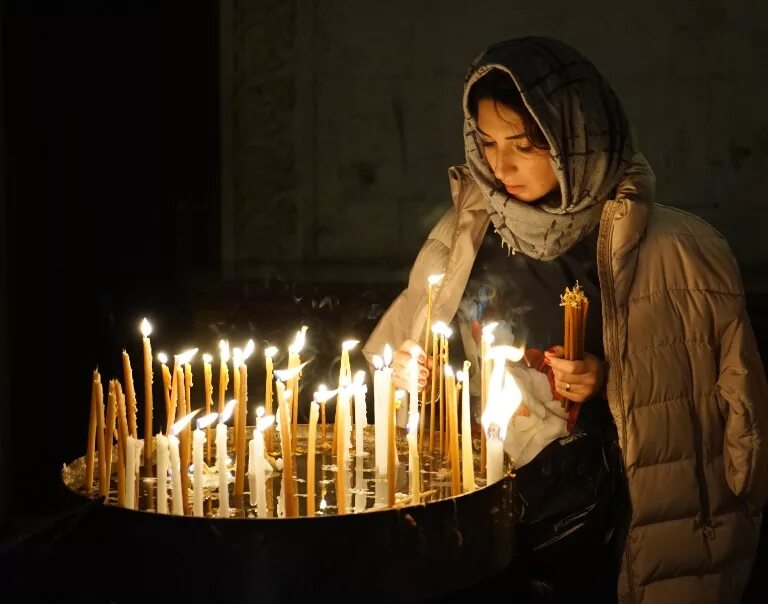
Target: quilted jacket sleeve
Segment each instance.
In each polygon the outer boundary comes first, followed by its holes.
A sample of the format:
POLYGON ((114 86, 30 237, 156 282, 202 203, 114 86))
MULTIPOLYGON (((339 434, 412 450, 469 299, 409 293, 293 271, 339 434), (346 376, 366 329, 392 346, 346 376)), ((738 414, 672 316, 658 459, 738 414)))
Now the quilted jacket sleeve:
POLYGON ((732 491, 739 496, 754 510, 760 510, 768 501, 768 388, 763 366, 742 296, 738 313, 722 334, 718 391, 727 408, 724 447, 726 478, 732 491))

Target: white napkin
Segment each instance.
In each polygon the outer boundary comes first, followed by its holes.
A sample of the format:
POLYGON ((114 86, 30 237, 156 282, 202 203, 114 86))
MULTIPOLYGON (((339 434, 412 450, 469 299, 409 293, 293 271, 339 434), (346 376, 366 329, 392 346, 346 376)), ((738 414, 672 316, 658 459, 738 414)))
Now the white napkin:
POLYGON ((516 415, 510 419, 504 443, 504 450, 514 462, 516 467, 522 467, 533 459, 545 447, 555 439, 568 436, 566 414, 558 400, 553 400, 548 379, 546 375, 534 369, 516 367, 510 370, 514 377, 523 395, 521 405, 525 405, 530 412, 529 416, 516 415))

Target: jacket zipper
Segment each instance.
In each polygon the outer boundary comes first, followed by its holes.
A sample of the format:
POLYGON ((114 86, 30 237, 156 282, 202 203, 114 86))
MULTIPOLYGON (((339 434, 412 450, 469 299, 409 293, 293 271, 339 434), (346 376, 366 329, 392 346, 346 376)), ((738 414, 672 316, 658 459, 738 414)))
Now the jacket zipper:
POLYGON ((702 532, 705 538, 709 540, 713 540, 715 536, 714 529, 712 525, 710 511, 707 484, 703 466, 704 462, 703 439, 702 430, 700 420, 692 404, 689 409, 694 430, 694 437, 696 472, 702 519, 702 532))
MULTIPOLYGON (((622 381, 622 370, 616 333, 618 328, 616 324, 616 305, 613 276, 613 271, 610 260, 610 242, 612 234, 613 220, 619 206, 615 202, 610 204, 601 219, 598 246, 598 274, 602 290, 605 294, 607 304, 603 303, 603 309, 607 319, 606 324, 610 327, 606 331, 612 359, 610 369, 616 377, 614 381, 619 386, 615 389, 621 413, 621 435, 623 446, 621 450, 622 464, 626 470, 626 455, 625 451, 627 441, 626 426, 627 420, 621 385, 622 381)), ((629 543, 629 537, 630 531, 627 531, 627 543, 624 549, 625 561, 629 584, 629 596, 630 602, 635 603, 634 584, 629 543)))

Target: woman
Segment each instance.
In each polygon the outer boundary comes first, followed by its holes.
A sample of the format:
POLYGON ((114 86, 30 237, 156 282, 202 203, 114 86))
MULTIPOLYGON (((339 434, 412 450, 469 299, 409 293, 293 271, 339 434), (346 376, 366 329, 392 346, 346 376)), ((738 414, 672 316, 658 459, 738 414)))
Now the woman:
MULTIPOLYGON (((623 108, 612 90, 590 62, 562 42, 543 38, 525 38, 492 45, 471 65, 463 94, 466 165, 449 169, 454 207, 438 222, 415 260, 408 286, 383 316, 364 348, 369 358, 388 342, 400 346, 394 366, 399 380, 413 344, 424 340, 428 275, 446 274, 434 293, 433 320, 451 321, 460 315, 470 323, 495 317, 480 313, 496 302, 498 312, 515 307, 505 318, 513 336, 543 349, 561 341, 562 311, 549 296, 576 277, 587 284, 591 305, 586 360, 571 362, 558 358, 559 348, 547 352, 557 392, 582 404, 582 416, 595 415, 594 425, 601 425, 600 402, 603 396, 617 433, 631 510, 623 541, 617 589, 620 602, 738 602, 749 577, 759 535, 760 513, 768 492, 768 389, 747 314, 737 264, 724 238, 707 223, 683 211, 654 203, 654 178, 651 168, 634 146, 623 108), (490 274, 504 274, 504 262, 488 253, 488 236, 507 249, 509 276, 496 280, 507 289, 485 288, 490 274), (527 279, 527 288, 514 287, 518 279, 527 279)), ((423 354, 420 385, 425 385, 428 368, 423 354)), ((466 356, 474 338, 463 338, 466 356)))

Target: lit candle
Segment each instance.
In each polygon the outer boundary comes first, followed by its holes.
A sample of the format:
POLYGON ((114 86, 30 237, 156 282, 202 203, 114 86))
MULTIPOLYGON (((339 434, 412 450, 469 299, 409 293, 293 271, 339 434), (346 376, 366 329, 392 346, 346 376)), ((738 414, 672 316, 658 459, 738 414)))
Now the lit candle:
MULTIPOLYGON (((177 390, 180 409, 183 416, 191 412, 191 399, 192 377, 190 361, 199 349, 195 348, 187 351, 178 357, 178 386, 177 390)), ((183 492, 188 494, 189 486, 189 475, 188 471, 191 460, 191 422, 187 422, 180 433, 180 461, 182 469, 181 479, 183 492)), ((184 514, 188 516, 191 512, 188 497, 184 497, 184 514)))
POLYGON ((226 404, 219 416, 219 420, 216 429, 216 461, 218 480, 219 517, 229 518, 229 494, 228 487, 230 476, 227 464, 228 458, 228 445, 227 428, 226 423, 231 416, 237 404, 238 400, 234 399, 226 404))
POLYGON ((127 425, 126 414, 126 401, 119 381, 115 379, 115 392, 117 401, 118 415, 118 472, 117 476, 118 480, 118 503, 121 507, 125 505, 125 476, 126 446, 127 438, 129 433, 127 425))
MULTIPOLYGON (((204 368, 204 381, 205 403, 205 414, 207 415, 211 413, 213 388, 212 381, 212 363, 213 357, 209 354, 203 354, 204 368)), ((211 463, 212 440, 210 428, 208 428, 206 432, 206 462, 210 467, 211 463)))
POLYGON ((193 433, 193 516, 203 517, 203 497, 204 487, 203 483, 204 449, 207 440, 205 430, 217 419, 218 413, 210 413, 197 420, 197 426, 193 433))
MULTIPOLYGON (((291 445, 290 418, 290 410, 292 402, 292 395, 289 389, 286 391, 282 378, 280 378, 278 372, 274 373, 279 376, 279 380, 276 384, 280 411, 280 427, 283 467, 284 508, 286 516, 291 517, 295 516, 294 510, 295 503, 293 479, 293 471, 291 445)), ((290 377, 285 376, 287 380, 290 377)))
POLYGON ((433 338, 432 347, 432 368, 431 372, 432 378, 431 382, 430 415, 429 455, 432 455, 434 451, 435 427, 436 408, 437 404, 436 400, 437 388, 442 379, 438 379, 438 374, 441 374, 440 357, 441 359, 439 340, 445 323, 441 322, 436 322, 432 327, 433 338))
MULTIPOLYGON (((296 450, 298 441, 298 432, 297 428, 298 420, 298 402, 299 390, 300 370, 293 375, 292 380, 289 384, 292 394, 292 449, 296 450)), ((299 367, 301 364, 300 354, 306 342, 306 336, 307 326, 302 326, 301 330, 297 332, 293 343, 289 348, 289 370, 299 367)))
POLYGON ((171 429, 171 434, 168 438, 169 442, 169 457, 171 466, 172 488, 172 513, 175 515, 184 515, 186 495, 186 491, 182 481, 182 476, 187 473, 187 467, 182 467, 180 452, 180 441, 178 436, 191 421, 199 410, 196 410, 186 415, 173 425, 171 429))
POLYGON ((336 394, 337 390, 329 391, 326 386, 322 384, 318 386, 318 390, 313 395, 314 400, 321 405, 322 439, 321 447, 325 449, 332 446, 326 442, 326 402, 336 394))
POLYGON ((155 437, 157 465, 157 512, 168 514, 168 507, 167 478, 169 462, 169 439, 160 432, 155 437))
POLYGON ((129 434, 126 444, 126 485, 125 506, 130 509, 136 509, 137 505, 137 491, 136 487, 140 462, 141 454, 143 446, 143 440, 135 438, 129 434))
POLYGON ((512 416, 522 400, 522 394, 512 375, 506 371, 505 365, 507 360, 517 361, 522 355, 517 354, 518 349, 514 349, 510 347, 498 347, 490 349, 488 357, 494 361, 488 385, 488 399, 486 409, 482 416, 481 421, 487 437, 486 448, 486 476, 488 485, 500 480, 503 476, 503 445, 509 420, 512 416))
POLYGON ((157 355, 158 360, 161 362, 161 370, 163 386, 163 390, 166 414, 166 418, 171 417, 171 375, 167 365, 168 358, 166 354, 160 351, 157 355))
POLYGON ((172 425, 177 419, 177 407, 179 396, 179 390, 180 386, 179 381, 179 368, 178 355, 174 355, 174 364, 171 381, 169 408, 166 419, 166 433, 170 433, 172 425))
MULTIPOLYGON (((265 386, 265 411, 267 416, 273 415, 273 383, 274 379, 273 374, 273 359, 278 350, 275 346, 270 346, 264 350, 265 360, 265 371, 266 375, 265 386)), ((273 452, 273 428, 271 425, 267 430, 265 437, 267 452, 273 452)))
POLYGON ((465 360, 463 367, 463 371, 458 373, 458 378, 462 384, 461 396, 462 404, 462 409, 461 413, 462 419, 461 441, 462 451, 462 469, 463 491, 468 492, 475 490, 471 427, 470 416, 470 399, 469 372, 470 362, 465 360))
POLYGON ((243 351, 242 356, 241 363, 239 367, 240 377, 240 405, 237 410, 238 418, 236 436, 236 463, 235 496, 242 496, 244 493, 244 485, 246 465, 246 435, 247 419, 248 391, 247 387, 248 381, 248 374, 247 359, 252 353, 255 348, 254 341, 250 339, 243 351))
POLYGON ((449 434, 449 455, 451 470, 451 475, 452 495, 457 495, 461 494, 460 468, 459 462, 458 441, 457 394, 456 393, 455 376, 450 365, 445 365, 446 394, 447 426, 449 434))
MULTIPOLYGON (((424 352, 427 357, 430 353, 429 345, 430 341, 431 321, 433 298, 433 288, 442 281, 444 274, 432 275, 428 277, 427 313, 424 332, 424 352)), ((425 423, 427 395, 427 388, 422 389, 421 402, 420 423, 419 434, 419 441, 420 451, 423 452, 424 427, 425 423)))
MULTIPOLYGON (((490 351, 495 338, 493 333, 498 324, 496 321, 482 327, 480 358, 481 384, 481 416, 486 410, 488 398, 488 392, 491 369, 491 364, 490 351)), ((486 466, 486 433, 483 429, 481 436, 480 463, 482 468, 486 466)))
POLYGON ((97 389, 97 440, 98 452, 99 474, 99 487, 101 492, 102 485, 108 484, 109 467, 107 467, 106 454, 105 431, 105 411, 103 389, 99 375, 99 385, 97 389))
MULTIPOLYGON (((343 385, 347 385, 352 383, 352 374, 349 354, 357 345, 360 342, 356 340, 347 340, 342 343, 342 352, 340 365, 339 382, 339 389, 343 385)), ((349 446, 351 446, 352 414, 352 404, 347 406, 347 416, 345 419, 345 424, 347 433, 346 437, 349 446)))
POLYGON ((315 458, 316 430, 319 410, 319 406, 317 402, 317 393, 315 393, 315 398, 310 405, 308 437, 307 470, 307 516, 314 516, 315 512, 315 458))
MULTIPOLYGON (((239 370, 240 365, 242 362, 242 349, 236 347, 232 349, 233 371, 233 395, 239 404, 242 393, 240 384, 241 374, 239 370)), ((237 408, 234 410, 234 421, 233 423, 234 433, 235 456, 236 455, 239 420, 240 415, 237 408)))
POLYGON ((137 404, 129 355, 124 349, 122 355, 124 379, 125 383, 125 391, 127 407, 127 418, 129 434, 135 437, 137 436, 137 425, 136 420, 137 404))
POLYGON ((390 366, 392 358, 392 348, 387 344, 384 350, 384 358, 374 355, 373 362, 375 368, 374 377, 374 417, 375 457, 376 471, 379 477, 387 476, 387 450, 389 423, 388 414, 392 388, 392 370, 390 366))
POLYGON ((145 317, 141 322, 140 329, 142 336, 143 349, 144 391, 144 455, 145 460, 144 467, 146 476, 152 476, 153 455, 152 436, 153 410, 153 398, 152 387, 153 379, 151 343, 149 337, 152 331, 151 325, 145 317))
POLYGON ((337 396, 337 402, 336 421, 339 427, 339 437, 337 440, 337 447, 336 451, 337 459, 337 466, 341 467, 349 457, 349 449, 346 434, 347 411, 349 406, 349 400, 352 393, 352 386, 348 385, 339 389, 337 396))
POLYGON ((355 373, 354 382, 355 423, 355 444, 356 456, 365 456, 364 445, 364 428, 367 424, 366 396, 367 388, 364 383, 365 379, 365 371, 359 371, 355 373))
MULTIPOLYGON (((263 417, 264 411, 263 406, 257 409, 257 420, 252 439, 249 444, 250 451, 249 460, 249 469, 248 474, 255 479, 250 482, 255 483, 255 502, 257 509, 257 516, 260 518, 267 518, 266 479, 266 472, 268 465, 265 456, 265 449, 264 432, 271 426, 274 421, 274 415, 263 417)), ((253 505, 253 494, 251 492, 251 500, 253 505)))
POLYGON ((419 428, 419 415, 418 411, 412 411, 409 415, 407 440, 409 448, 409 463, 412 503, 416 504, 420 503, 420 464, 417 439, 417 432, 419 428))

